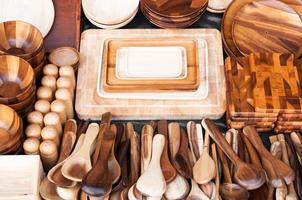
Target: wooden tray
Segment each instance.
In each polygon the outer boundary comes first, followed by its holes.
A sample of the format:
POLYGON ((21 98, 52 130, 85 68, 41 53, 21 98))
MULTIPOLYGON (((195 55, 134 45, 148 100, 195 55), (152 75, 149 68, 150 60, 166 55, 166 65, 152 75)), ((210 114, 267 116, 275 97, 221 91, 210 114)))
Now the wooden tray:
POLYGON ((46 51, 49 52, 56 48, 64 46, 72 47, 78 50, 79 48, 80 37, 81 29, 81 0, 53 0, 55 11, 55 19, 52 28, 49 33, 45 39, 45 43, 46 51))
POLYGON ((149 39, 112 40, 108 40, 105 44, 104 53, 105 57, 102 71, 103 73, 102 77, 104 90, 107 92, 146 92, 172 90, 176 91, 181 90, 188 90, 192 91, 197 89, 200 83, 199 76, 198 53, 197 48, 196 41, 191 38, 175 38, 171 39, 153 38, 147 38, 149 39), (154 47, 163 46, 177 46, 184 47, 187 51, 187 77, 184 79, 158 79, 148 80, 150 79, 140 80, 135 79, 130 80, 126 80, 117 78, 116 73, 116 53, 118 48, 125 47, 131 47, 146 46, 156 46, 154 47))
POLYGON ((79 68, 78 77, 75 108, 78 115, 81 119, 100 119, 102 113, 109 112, 113 113, 113 118, 117 120, 134 120, 159 119, 163 118, 172 119, 200 119, 204 117, 209 117, 215 119, 222 117, 225 111, 225 81, 223 65, 223 59, 221 37, 219 31, 212 29, 164 30, 160 29, 143 30, 137 29, 125 30, 90 30, 83 33, 81 41, 81 59, 79 68), (99 67, 102 63, 102 45, 107 39, 124 38, 132 38, 140 36, 146 38, 165 37, 163 38, 180 37, 192 37, 206 40, 208 48, 208 61, 209 69, 208 73, 209 87, 209 93, 207 98, 202 100, 140 100, 103 98, 99 96, 97 92, 98 76, 99 67))

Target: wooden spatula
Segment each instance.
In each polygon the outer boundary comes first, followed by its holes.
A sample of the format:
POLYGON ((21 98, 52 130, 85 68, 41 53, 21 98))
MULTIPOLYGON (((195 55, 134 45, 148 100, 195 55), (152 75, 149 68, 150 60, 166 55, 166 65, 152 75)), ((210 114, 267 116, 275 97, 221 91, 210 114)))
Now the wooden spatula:
POLYGON ((152 154, 152 143, 154 132, 154 131, 151 125, 144 125, 141 132, 141 173, 144 173, 148 166, 150 162, 152 154))
POLYGON ((82 179, 91 168, 91 158, 90 160, 91 147, 95 140, 97 136, 99 131, 99 127, 97 123, 92 123, 88 127, 84 142, 79 151, 72 156, 68 158, 65 162, 62 167, 62 172, 63 176, 69 179, 77 182, 81 182, 83 180, 82 179))
POLYGON ((112 152, 115 139, 116 133, 110 129, 109 130, 105 132, 102 138, 101 146, 101 150, 98 159, 96 163, 93 167, 86 175, 83 179, 82 185, 81 187, 84 192, 89 195, 99 197, 106 196, 111 191, 112 183, 113 180, 111 176, 112 175, 109 170, 109 159, 111 155, 112 152))
POLYGON ((161 166, 166 182, 168 183, 172 181, 173 181, 177 174, 175 169, 171 163, 169 158, 168 149, 168 124, 166 120, 162 120, 158 122, 158 134, 162 134, 165 138, 165 144, 162 156, 161 157, 161 166))
POLYGON ((165 193, 166 189, 166 184, 164 176, 162 171, 161 168, 160 162, 162 154, 164 149, 165 143, 165 138, 162 134, 158 134, 154 136, 152 147, 152 157, 149 165, 147 169, 140 177, 137 181, 136 186, 137 189, 143 194, 147 196, 157 196, 155 197, 161 196, 165 193))
POLYGON ((219 129, 215 123, 208 119, 203 119, 202 124, 203 126, 215 142, 224 152, 234 164, 236 169, 234 176, 234 180, 239 184, 249 190, 256 189, 263 185, 266 179, 265 173, 263 169, 256 166, 252 164, 247 164, 240 160, 239 158, 232 149, 231 147, 224 138, 221 133, 219 129))
POLYGON ((257 151, 260 156, 261 154, 261 159, 263 167, 266 171, 269 180, 272 186, 276 187, 280 187, 284 184, 282 184, 282 180, 283 180, 288 184, 292 183, 294 179, 294 173, 293 171, 288 165, 281 161, 275 158, 268 152, 263 144, 263 143, 255 128, 251 126, 248 126, 243 129, 243 133, 247 136, 249 140, 253 145, 257 151))

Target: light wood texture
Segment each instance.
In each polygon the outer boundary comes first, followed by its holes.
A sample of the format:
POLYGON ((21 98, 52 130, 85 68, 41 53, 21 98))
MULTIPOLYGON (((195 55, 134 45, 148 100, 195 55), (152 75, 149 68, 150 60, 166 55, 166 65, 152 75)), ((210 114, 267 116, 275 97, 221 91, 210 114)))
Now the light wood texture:
POLYGON ((129 137, 130 141, 130 175, 129 180, 130 184, 134 184, 138 179, 140 174, 140 143, 140 139, 138 135, 134 130, 133 124, 131 123, 127 123, 126 126, 126 134, 128 139, 129 137))
POLYGON ((38 88, 37 93, 37 98, 40 99, 45 100, 51 102, 53 99, 53 93, 51 89, 51 88, 43 86, 42 86, 38 88))
POLYGON ((51 182, 46 178, 45 178, 41 181, 40 188, 40 194, 43 199, 48 200, 63 200, 57 193, 56 188, 57 190, 56 185, 51 182))
POLYGON ((216 169, 214 160, 210 157, 209 153, 210 147, 210 138, 208 133, 206 131, 205 136, 204 148, 200 157, 195 164, 193 168, 193 177, 195 181, 199 184, 203 184, 207 183, 213 179, 216 175, 216 169))
POLYGON ((62 126, 59 115, 58 114, 54 112, 49 112, 51 113, 47 113, 44 117, 43 121, 44 121, 45 126, 52 126, 56 129, 58 134, 61 136, 62 134, 62 126))
POLYGON ((44 140, 40 145, 39 149, 42 162, 43 166, 45 170, 45 171, 49 171, 57 162, 58 158, 58 150, 55 142, 50 140, 44 140))
POLYGON ((264 170, 252 164, 247 164, 240 160, 238 156, 235 153, 227 142, 223 137, 220 132, 218 127, 212 121, 208 119, 204 119, 202 122, 203 127, 209 132, 209 134, 219 147, 220 147, 233 163, 235 165, 235 169, 234 180, 239 184, 247 189, 256 189, 263 185, 266 179, 264 170))
POLYGON ((70 78, 72 82, 73 89, 75 89, 76 85, 75 72, 74 68, 71 66, 61 66, 59 70, 59 75, 62 76, 66 76, 70 78))
POLYGON ((57 65, 58 67, 67 66, 72 66, 75 70, 77 69, 80 57, 79 53, 76 49, 69 47, 62 47, 52 50, 48 58, 50 62, 51 63, 57 65))
POLYGON ((219 66, 223 65, 220 37, 217 31, 208 29, 188 30, 116 30, 112 31, 106 30, 91 30, 82 34, 81 50, 82 62, 80 63, 78 77, 76 103, 76 110, 80 118, 85 119, 99 119, 101 114, 111 110, 114 119, 134 119, 138 117, 141 119, 156 119, 160 118, 179 119, 199 119, 206 116, 213 118, 217 118, 221 117, 225 110, 225 90, 223 69, 219 66), (203 100, 181 100, 177 101, 171 100, 141 100, 119 99, 108 99, 99 97, 96 88, 97 84, 98 68, 101 62, 100 55, 103 44, 107 39, 121 38, 131 38, 136 37, 140 34, 143 38, 163 36, 168 37, 180 37, 183 35, 193 36, 204 39, 208 45, 208 56, 209 70, 208 74, 209 84, 209 94, 207 98, 203 100))
POLYGON ((291 139, 293 143, 297 154, 301 165, 302 165, 302 137, 301 137, 300 133, 293 132, 290 134, 291 138, 291 139))
POLYGON ((56 89, 56 78, 55 76, 45 75, 41 80, 41 85, 47 87, 51 88, 54 93, 56 89))
POLYGON ((209 12, 218 13, 223 13, 228 6, 232 1, 233 0, 209 0, 207 9, 209 12))
POLYGON ((49 111, 50 113, 50 105, 49 101, 41 99, 37 101, 36 100, 34 107, 35 110, 40 112, 44 115, 48 113, 49 111))
POLYGON ((52 76, 56 78, 58 78, 59 71, 57 66, 53 64, 48 64, 44 66, 43 69, 43 75, 46 76, 52 76))
POLYGON ((41 136, 43 140, 49 140, 53 141, 56 145, 59 150, 61 140, 60 136, 57 130, 54 126, 46 126, 42 129, 41 134, 41 136))
POLYGON ((0 22, 17 20, 20 21, 24 21, 33 25, 39 29, 43 35, 45 37, 51 29, 54 19, 55 12, 52 0, 41 1, 37 0, 17 0, 9 1, 1 0, 0 3, 2 5, 0 11, 0 22))
POLYGON ((77 182, 81 182, 82 179, 91 168, 91 164, 90 155, 91 147, 97 136, 99 130, 99 126, 97 124, 93 123, 91 124, 90 124, 87 130, 85 138, 84 143, 81 147, 80 150, 71 157, 68 158, 63 165, 61 170, 64 177, 77 182))
POLYGON ((73 100, 74 98, 74 88, 72 83, 72 79, 71 81, 70 77, 64 76, 60 76, 57 80, 57 87, 58 89, 63 88, 64 88, 68 89, 72 97, 73 100))
POLYGON ((66 111, 67 119, 73 119, 74 117, 74 112, 73 103, 72 94, 70 94, 69 90, 65 88, 60 88, 62 89, 58 89, 55 94, 56 99, 63 100, 65 103, 66 107, 66 111))
POLYGON ((53 112, 57 113, 60 119, 60 121, 62 125, 65 124, 66 120, 67 120, 66 105, 64 101, 62 100, 55 100, 51 103, 50 107, 51 105, 51 112, 53 112))
POLYGON ((40 140, 37 138, 27 138, 23 143, 23 148, 26 155, 39 155, 40 140))
POLYGON ((26 137, 33 137, 39 139, 41 139, 41 127, 37 124, 30 124, 26 127, 25 132, 26 137))
POLYGON ((249 140, 254 146, 257 151, 261 156, 261 159, 263 167, 266 171, 270 184, 274 186, 275 187, 280 187, 284 184, 281 183, 284 181, 288 184, 292 183, 294 178, 294 173, 292 169, 282 161, 278 160, 272 156, 271 155, 266 149, 263 144, 260 137, 257 132, 253 127, 248 126, 243 129, 243 133, 247 136, 249 140))
MULTIPOLYGON (((142 128, 141 137, 141 174, 143 174, 146 170, 150 162, 152 155, 152 143, 153 139, 154 131, 151 125, 146 125, 142 128)), ((171 144, 169 147, 171 148, 171 144)), ((170 128, 170 123, 169 126, 170 128)), ((170 137, 169 138, 170 140, 170 137)), ((170 151, 171 153, 171 150, 170 151)))
POLYGON ((165 138, 162 134, 158 134, 154 136, 152 147, 152 157, 149 165, 147 169, 140 177, 137 181, 136 186, 137 189, 143 194, 149 196, 157 197, 161 196, 165 193, 166 189, 166 184, 164 176, 162 171, 161 170, 160 162, 161 156, 163 152, 165 144, 165 138))
POLYGON ((216 188, 215 189, 215 194, 213 191, 213 194, 211 198, 214 199, 219 199, 220 197, 219 193, 220 187, 220 181, 218 165, 219 165, 218 160, 217 152, 216 147, 216 145, 215 144, 211 144, 211 147, 212 157, 215 163, 216 176, 215 177, 215 184, 216 188))
POLYGON ((250 3, 241 8, 240 10, 234 18, 233 25, 233 39, 238 49, 242 54, 247 55, 254 52, 287 52, 294 53, 298 52, 302 43, 302 37, 298 34, 302 29, 302 22, 298 13, 288 4, 275 0, 262 0, 250 3), (286 40, 282 40, 283 34, 287 34, 286 40))
POLYGON ((190 188, 189 184, 186 179, 182 176, 178 174, 177 175, 173 181, 167 184, 166 192, 165 192, 164 196, 168 199, 174 200, 178 199, 182 199, 186 197, 186 196, 190 190, 190 188))

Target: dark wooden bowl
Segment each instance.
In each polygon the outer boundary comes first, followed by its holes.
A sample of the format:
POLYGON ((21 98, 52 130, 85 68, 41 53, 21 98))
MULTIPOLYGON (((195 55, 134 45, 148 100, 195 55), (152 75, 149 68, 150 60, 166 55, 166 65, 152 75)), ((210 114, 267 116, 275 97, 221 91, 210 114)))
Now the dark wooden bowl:
POLYGON ((13 109, 17 112, 20 112, 25 110, 29 107, 27 106, 30 106, 35 99, 35 91, 36 93, 35 87, 33 91, 30 95, 30 96, 25 99, 21 102, 13 104, 7 104, 7 106, 11 107, 13 109))
POLYGON ((36 68, 35 66, 34 70, 36 78, 37 79, 41 80, 40 79, 42 78, 43 72, 43 67, 47 64, 47 60, 45 56, 43 60, 36 68))
POLYGON ((34 68, 40 65, 43 60, 44 60, 45 54, 45 48, 43 47, 41 51, 36 55, 30 59, 27 60, 28 63, 34 68))
POLYGON ((28 92, 32 92, 34 86, 34 82, 35 78, 34 71, 29 63, 22 59, 18 57, 9 55, 0 56, 0 102, 7 104, 12 103, 16 103, 20 102, 30 95, 28 92))
POLYGON ((32 25, 25 22, 19 21, 9 21, 7 22, 0 23, 0 54, 6 54, 15 55, 22 58, 26 59, 30 59, 36 55, 41 51, 43 46, 44 46, 43 37, 40 31, 32 25))

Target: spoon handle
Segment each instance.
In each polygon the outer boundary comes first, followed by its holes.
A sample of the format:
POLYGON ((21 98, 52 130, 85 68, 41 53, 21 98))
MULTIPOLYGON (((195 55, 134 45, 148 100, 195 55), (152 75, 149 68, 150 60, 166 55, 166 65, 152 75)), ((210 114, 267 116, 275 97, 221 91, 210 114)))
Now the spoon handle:
POLYGON ((84 148, 89 151, 92 144, 95 140, 97 136, 99 131, 99 127, 98 124, 94 123, 91 123, 88 127, 86 134, 85 140, 84 141, 84 145, 83 143, 82 148, 84 148))
POLYGON ((260 167, 262 167, 262 165, 257 153, 253 146, 245 135, 241 134, 243 135, 241 135, 243 140, 248 152, 251 162, 252 163, 260 167))
POLYGON ((209 119, 204 119, 202 122, 202 124, 205 129, 211 137, 215 142, 224 152, 235 165, 239 162, 241 162, 237 155, 236 154, 223 136, 216 124, 209 119))
POLYGON ((130 184, 134 184, 137 180, 139 178, 140 170, 140 139, 138 135, 134 130, 133 124, 131 123, 127 123, 126 128, 127 133, 128 137, 130 140, 130 164, 130 184))
POLYGON ((163 136, 164 135, 158 134, 154 136, 152 146, 152 156, 151 160, 150 165, 157 164, 157 166, 160 162, 161 157, 164 149, 165 144, 166 140, 165 142, 165 137, 163 136))
POLYGON ((59 159, 58 158, 58 163, 59 163, 66 159, 70 154, 71 153, 76 140, 76 133, 71 131, 68 131, 63 133, 63 137, 61 145, 59 159))
POLYGON ((176 155, 180 147, 180 136, 181 138, 180 131, 180 127, 179 123, 178 123, 172 122, 174 123, 169 123, 168 127, 169 145, 170 158, 174 158, 176 155))
POLYGON ((232 183, 232 178, 230 174, 230 171, 227 159, 225 155, 221 149, 221 148, 218 147, 217 150, 222 166, 222 168, 224 180, 225 183, 232 183))
POLYGON ((144 173, 148 166, 150 162, 152 154, 152 144, 153 136, 154 132, 152 126, 150 125, 145 125, 142 130, 141 137, 141 174, 144 173))

